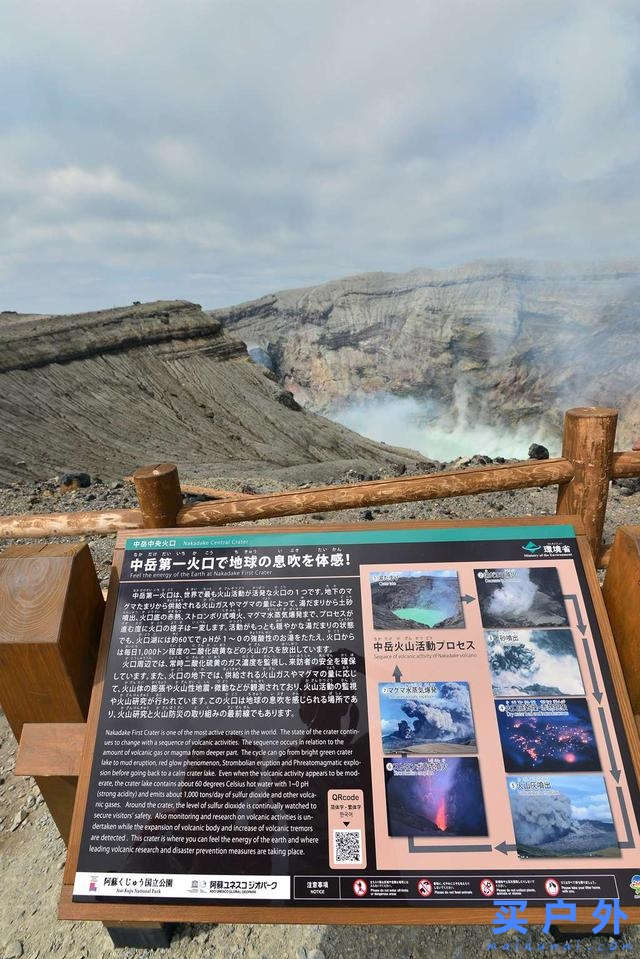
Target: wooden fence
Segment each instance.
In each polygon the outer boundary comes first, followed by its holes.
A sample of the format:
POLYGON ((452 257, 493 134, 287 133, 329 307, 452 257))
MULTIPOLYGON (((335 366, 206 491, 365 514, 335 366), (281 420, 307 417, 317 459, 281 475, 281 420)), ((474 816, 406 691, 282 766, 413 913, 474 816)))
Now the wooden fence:
POLYGON ((239 522, 353 508, 558 485, 557 514, 577 514, 582 518, 596 562, 602 567, 607 565, 611 549, 601 542, 610 480, 619 478, 640 476, 640 451, 613 452, 618 413, 615 409, 589 407, 569 410, 565 415, 561 457, 540 461, 529 461, 343 485, 295 490, 272 494, 245 495, 189 486, 181 487, 176 466, 172 464, 142 467, 132 475, 140 506, 136 509, 0 516, 0 538, 24 538, 112 533, 135 528, 216 526, 239 522), (211 501, 184 506, 182 492, 194 491, 215 496, 211 501))

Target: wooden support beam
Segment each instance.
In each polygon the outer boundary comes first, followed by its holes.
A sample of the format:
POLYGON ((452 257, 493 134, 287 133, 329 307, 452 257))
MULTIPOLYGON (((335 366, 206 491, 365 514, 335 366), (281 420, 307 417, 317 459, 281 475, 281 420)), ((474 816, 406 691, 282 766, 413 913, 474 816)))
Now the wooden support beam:
POLYGON ((569 482, 573 475, 573 466, 565 459, 552 459, 545 461, 535 461, 455 471, 447 471, 392 480, 381 480, 342 486, 330 486, 271 494, 260 494, 227 501, 196 504, 182 509, 177 518, 177 526, 221 525, 242 521, 395 503, 416 501, 514 489, 551 485, 561 482, 569 482))
POLYGON ((610 560, 612 548, 612 544, 610 543, 602 546, 596 565, 600 569, 605 569, 608 567, 610 560))
POLYGON ((569 410, 565 415, 562 454, 574 467, 574 475, 571 480, 560 484, 556 514, 577 514, 582 518, 593 555, 596 561, 600 553, 611 471, 617 420, 617 411, 613 409, 586 407, 569 410))
POLYGON ((230 500, 250 498, 257 494, 251 493, 245 493, 201 486, 187 483, 182 483, 181 488, 184 493, 208 497, 214 500, 230 500))
POLYGON ((24 723, 22 730, 15 765, 15 775, 22 776, 42 777, 59 776, 78 777, 87 727, 84 723, 24 723))
MULTIPOLYGON (((243 493, 182 482, 180 484, 182 493, 205 496, 212 499, 234 499, 256 495, 252 493, 243 493)), ((132 475, 123 477, 125 482, 134 483, 134 478, 132 475)))
MULTIPOLYGON (((86 719, 97 654, 98 640, 104 609, 104 602, 88 547, 83 543, 23 546, 10 548, 0 556, 0 704, 15 736, 19 741, 25 723, 81 723, 86 719)), ((44 799, 65 842, 68 838, 75 795, 75 779, 69 775, 35 777, 44 799)))
POLYGON ((164 463, 153 466, 142 467, 134 472, 133 479, 140 506, 144 528, 170 528, 176 526, 176 517, 182 505, 182 494, 176 464, 164 463))
POLYGON ((25 723, 22 728, 15 768, 15 775, 34 777, 63 839, 67 842, 80 769, 86 728, 86 723, 25 723))
POLYGON ((624 526, 617 529, 603 586, 603 595, 627 686, 632 707, 635 713, 640 713, 640 652, 639 635, 640 613, 640 526, 624 526))

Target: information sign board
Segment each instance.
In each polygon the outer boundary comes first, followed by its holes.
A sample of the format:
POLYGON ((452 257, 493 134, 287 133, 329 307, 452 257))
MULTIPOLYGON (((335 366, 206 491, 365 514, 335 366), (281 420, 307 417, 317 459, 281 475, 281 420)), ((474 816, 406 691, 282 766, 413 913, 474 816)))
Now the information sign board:
POLYGON ((466 921, 470 907, 480 922, 495 898, 513 898, 541 906, 552 897, 585 906, 613 897, 630 907, 640 886, 640 800, 634 765, 638 743, 590 556, 570 522, 523 520, 463 525, 455 523, 330 528, 302 527, 140 533, 122 537, 90 721, 96 744, 83 773, 75 815, 64 916, 118 915, 117 904, 145 905, 145 916, 166 917, 203 907, 251 905, 253 922, 269 907, 288 907, 290 922, 321 907, 358 914, 370 907, 422 911, 413 921, 434 921, 446 911, 451 921, 466 921))

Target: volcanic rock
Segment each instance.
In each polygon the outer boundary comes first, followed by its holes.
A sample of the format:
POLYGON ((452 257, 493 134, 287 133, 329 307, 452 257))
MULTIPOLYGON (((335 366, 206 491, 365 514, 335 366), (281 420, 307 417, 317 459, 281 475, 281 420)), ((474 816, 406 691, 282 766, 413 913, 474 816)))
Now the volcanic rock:
POLYGON ((338 472, 343 465, 357 463, 365 472, 427 461, 417 453, 382 446, 307 410, 292 417, 290 410, 300 407, 250 359, 244 343, 223 333, 220 320, 187 301, 157 302, 70 316, 3 315, 0 336, 0 484, 24 479, 41 480, 56 474, 81 475, 75 471, 62 469, 63 464, 82 463, 83 469, 115 481, 146 463, 177 462, 181 469, 223 472, 227 463, 243 468, 248 478, 254 470, 286 476, 294 487, 302 477, 285 472, 308 464, 338 472))
POLYGON ((292 392, 288 390, 281 391, 277 398, 279 403, 283 406, 294 411, 300 411, 302 408, 295 399, 292 392))
POLYGON ((89 474, 83 471, 66 469, 62 471, 55 477, 55 481, 60 488, 64 490, 84 488, 91 486, 91 479, 89 474))
POLYGON ((426 397, 456 421, 514 427, 521 423, 560 436, 563 410, 571 406, 610 405, 620 409, 619 440, 625 446, 640 433, 638 326, 640 307, 640 263, 636 261, 585 265, 497 260, 480 261, 448 270, 420 269, 405 274, 379 273, 360 274, 313 287, 284 291, 211 314, 244 341, 267 346, 281 381, 318 410, 331 411, 349 401, 379 393, 426 397))
POLYGON ((529 447, 528 454, 529 459, 540 460, 544 460, 549 459, 549 451, 547 447, 537 443, 534 443, 529 447))

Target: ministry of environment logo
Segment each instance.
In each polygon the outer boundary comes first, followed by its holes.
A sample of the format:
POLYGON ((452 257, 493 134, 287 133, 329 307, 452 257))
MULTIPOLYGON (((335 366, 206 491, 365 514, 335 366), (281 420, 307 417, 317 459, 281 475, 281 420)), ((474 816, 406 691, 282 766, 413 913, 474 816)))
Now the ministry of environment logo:
POLYGON ((634 874, 631 879, 629 885, 634 891, 636 899, 640 899, 640 874, 634 874))
POLYGON ((530 555, 532 555, 539 551, 541 548, 539 545, 530 540, 527 544, 523 545, 522 549, 530 555))

